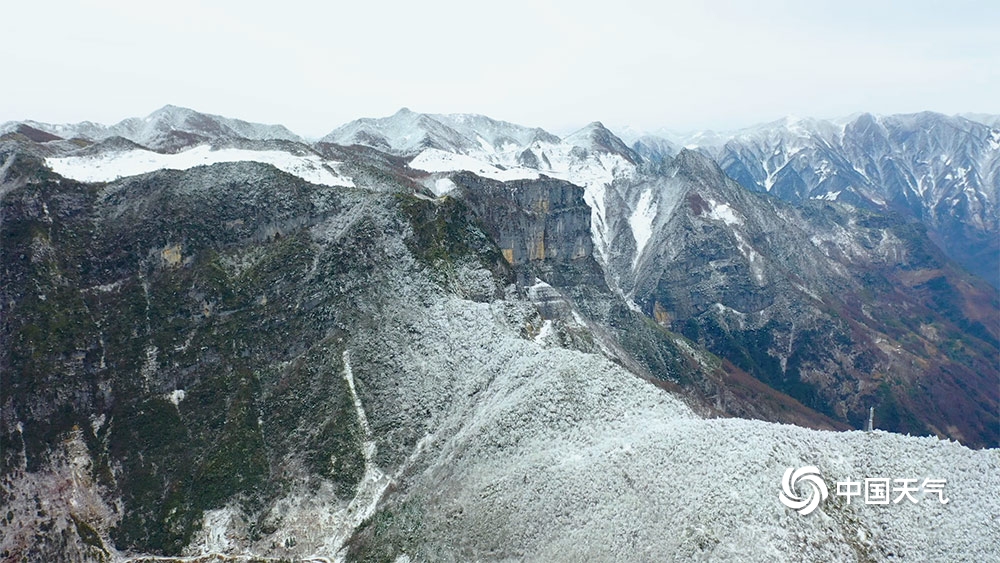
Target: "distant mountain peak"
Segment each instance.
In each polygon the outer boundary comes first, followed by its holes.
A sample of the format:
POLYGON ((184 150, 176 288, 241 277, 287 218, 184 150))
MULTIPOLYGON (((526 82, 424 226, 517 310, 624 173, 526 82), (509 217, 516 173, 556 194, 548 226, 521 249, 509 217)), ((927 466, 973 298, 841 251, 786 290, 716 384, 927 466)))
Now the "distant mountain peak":
POLYGON ((26 121, 21 123, 39 131, 65 139, 80 138, 98 142, 115 137, 121 137, 150 149, 173 151, 211 140, 223 138, 240 138, 250 140, 273 140, 302 141, 300 137, 281 125, 268 125, 199 112, 189 108, 168 104, 143 117, 131 117, 109 126, 86 121, 73 124, 51 124, 26 121))
POLYGON ((730 179, 716 161, 699 151, 682 147, 671 163, 672 168, 679 174, 708 183, 720 186, 726 185, 730 179))
POLYGON ((469 154, 482 152, 493 153, 507 149, 512 145, 522 150, 535 141, 558 142, 558 138, 539 128, 532 128, 494 119, 481 114, 429 114, 414 112, 405 107, 390 116, 377 118, 361 118, 342 125, 323 137, 320 141, 344 145, 363 145, 402 155, 413 156, 427 149, 434 149, 461 154, 469 154))
POLYGON ((47 132, 30 126, 23 123, 16 127, 15 131, 33 141, 42 143, 62 139, 62 137, 47 132))
POLYGON ((639 162, 640 157, 618 137, 604 126, 600 121, 595 121, 567 136, 563 142, 591 150, 621 155, 634 165, 639 162))
POLYGON ((202 113, 186 107, 171 104, 167 104, 150 113, 149 116, 182 113, 202 113))

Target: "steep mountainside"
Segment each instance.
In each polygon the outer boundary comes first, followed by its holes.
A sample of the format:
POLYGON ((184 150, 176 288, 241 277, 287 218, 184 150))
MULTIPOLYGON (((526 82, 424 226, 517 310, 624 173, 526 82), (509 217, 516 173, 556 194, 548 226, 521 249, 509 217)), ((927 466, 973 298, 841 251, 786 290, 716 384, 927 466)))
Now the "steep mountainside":
MULTIPOLYGON (((703 400, 725 387, 740 387, 734 400, 717 403, 721 412, 817 425, 862 426, 868 406, 877 406, 885 429, 948 436, 979 446, 998 443, 996 358, 1000 333, 997 294, 956 268, 938 252, 918 224, 829 201, 804 199, 795 208, 741 189, 706 159, 686 149, 675 158, 654 162, 633 150, 597 121, 560 141, 540 131, 471 115, 430 116, 403 110, 386 119, 354 121, 337 131, 383 135, 377 146, 389 146, 396 157, 322 142, 313 147, 282 141, 227 141, 164 154, 109 141, 67 152, 56 140, 29 141, 38 152, 58 151, 45 162, 56 171, 84 181, 108 180, 163 168, 185 169, 215 162, 253 161, 271 164, 309 181, 330 186, 354 186, 343 170, 381 175, 388 169, 413 189, 422 184, 434 196, 461 194, 487 225, 508 262, 515 265, 569 255, 578 258, 592 255, 596 263, 583 278, 561 276, 555 289, 591 309, 601 326, 621 324, 613 311, 617 305, 639 311, 663 328, 682 333, 732 363, 732 368, 704 376, 696 396, 703 400), (526 202, 490 196, 485 183, 451 173, 462 169, 501 183, 498 195, 522 185, 546 185, 547 176, 583 187, 574 223, 537 221, 566 196, 538 198, 519 219, 510 209, 525 209, 526 202), (814 414, 781 416, 777 397, 750 408, 747 396, 772 395, 760 388, 776 390, 833 419, 822 421, 814 414), (590 289, 599 286, 608 294, 594 306, 590 289), (508 226, 534 233, 510 238, 508 226), (571 245, 563 251, 551 236, 571 245), (569 243, 568 224, 578 238, 569 243), (589 228, 589 241, 578 239, 589 228)), ((655 337, 628 351, 633 370, 655 379, 678 382, 677 374, 649 348, 677 346, 655 337)), ((781 144, 815 130, 830 135, 834 125, 812 120, 776 123, 762 137, 781 144)), ((613 338, 617 343, 636 341, 632 324, 613 338)))
MULTIPOLYGON (((996 445, 1000 440, 996 358, 1000 356, 1000 304, 993 288, 955 267, 928 238, 918 224, 827 201, 807 202, 797 207, 743 190, 707 158, 691 151, 682 151, 662 172, 624 190, 626 200, 637 201, 637 218, 649 217, 648 239, 635 254, 620 246, 610 267, 622 289, 652 318, 702 344, 768 384, 853 427, 862 427, 870 405, 881 412, 881 423, 900 432, 946 434, 977 445, 996 445)), ((627 231, 615 239, 628 242, 627 231)))
MULTIPOLYGON (((1000 301, 994 289, 961 271, 939 251, 922 225, 891 213, 883 215, 870 205, 844 206, 835 199, 801 200, 797 208, 741 188, 709 159, 685 149, 675 158, 654 164, 631 149, 598 122, 556 143, 533 142, 518 153, 519 162, 502 161, 495 153, 469 153, 458 159, 438 149, 428 149, 412 159, 409 166, 438 173, 464 169, 499 180, 553 176, 584 186, 584 201, 591 209, 591 233, 597 261, 603 267, 608 287, 661 325, 697 341, 762 382, 851 427, 862 427, 870 406, 878 408, 883 426, 901 432, 945 435, 979 446, 1000 444, 1000 399, 996 385, 1000 352, 1000 301)), ((772 133, 779 139, 814 129, 834 131, 832 123, 811 122, 784 123, 772 133)), ((525 252, 544 253, 543 241, 535 241, 525 252)), ((433 185, 453 184, 449 178, 438 178, 433 185)))
POLYGON ((1000 128, 986 116, 979 116, 980 121, 926 112, 918 114, 883 116, 863 114, 840 124, 820 120, 788 119, 727 135, 699 135, 677 140, 681 144, 696 148, 714 158, 727 174, 749 190, 767 192, 794 203, 814 199, 837 200, 874 209, 894 211, 915 218, 928 227, 931 236, 951 258, 1000 288, 1000 128))
POLYGON ((565 139, 479 116, 400 114, 341 127, 344 144, 221 135, 182 148, 144 147, 122 138, 70 142, 24 123, 0 138, 0 498, 0 559, 18 561, 149 561, 224 557, 239 561, 590 560, 987 560, 1000 549, 1000 524, 990 516, 1000 504, 1000 455, 976 447, 997 446, 1000 308, 995 291, 942 256, 918 223, 865 207, 829 200, 792 203, 744 189, 698 151, 655 160, 594 123, 565 139), (875 477, 946 480, 947 505, 922 489, 913 501, 881 507, 837 496, 835 482, 875 477), (831 497, 807 517, 777 502, 786 467, 819 466, 831 497), (857 432, 868 407, 874 405, 876 432, 857 432), (917 438, 883 430, 937 435, 917 438))

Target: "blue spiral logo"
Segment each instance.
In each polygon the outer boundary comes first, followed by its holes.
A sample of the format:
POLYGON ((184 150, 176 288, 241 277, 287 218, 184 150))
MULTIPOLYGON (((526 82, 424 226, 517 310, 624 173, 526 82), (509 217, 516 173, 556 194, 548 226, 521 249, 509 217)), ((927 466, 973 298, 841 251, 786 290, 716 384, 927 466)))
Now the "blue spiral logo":
POLYGON ((825 501, 828 495, 828 489, 820 474, 819 468, 812 466, 805 466, 798 469, 787 468, 784 473, 782 481, 782 490, 779 496, 779 501, 787 507, 797 511, 804 516, 809 514, 815 510, 821 502, 825 501), (809 494, 804 497, 798 495, 798 486, 800 482, 809 485, 809 494))

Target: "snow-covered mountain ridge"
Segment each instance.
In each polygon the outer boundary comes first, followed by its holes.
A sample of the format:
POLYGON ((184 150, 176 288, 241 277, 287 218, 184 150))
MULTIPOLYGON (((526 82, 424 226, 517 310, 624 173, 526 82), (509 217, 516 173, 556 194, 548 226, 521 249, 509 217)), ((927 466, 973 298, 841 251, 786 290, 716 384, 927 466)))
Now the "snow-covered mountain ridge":
POLYGON ((338 174, 336 169, 339 163, 327 160, 315 154, 298 155, 280 150, 254 150, 234 148, 224 148, 214 149, 208 145, 200 145, 175 153, 159 153, 140 148, 122 152, 104 152, 86 155, 48 158, 46 162, 55 172, 63 176, 86 182, 108 182, 124 177, 134 176, 165 169, 185 170, 195 166, 207 166, 222 162, 258 162, 272 165, 281 170, 316 184, 332 186, 353 186, 353 181, 338 174))
MULTIPOLYGON (((942 260, 923 250, 923 236, 890 219, 890 229, 868 229, 871 220, 850 212, 834 221, 849 222, 847 228, 828 223, 820 214, 781 208, 728 185, 726 176, 689 149, 665 157, 670 147, 647 140, 630 147, 597 121, 561 140, 547 132, 475 115, 428 115, 404 109, 389 117, 349 122, 312 146, 291 142, 239 140, 223 137, 174 152, 152 152, 118 137, 80 148, 60 140, 40 139, 51 168, 80 180, 109 180, 162 167, 181 169, 214 161, 258 160, 319 184, 381 186, 381 182, 355 182, 353 174, 369 174, 375 154, 397 174, 424 187, 432 198, 455 193, 457 172, 466 171, 513 186, 551 177, 582 186, 594 256, 610 289, 638 311, 728 357, 753 376, 846 423, 856 426, 884 377, 911 379, 904 368, 913 353, 927 361, 917 377, 950 387, 981 388, 996 370, 983 368, 1000 332, 989 312, 997 296, 967 283, 942 260), (938 334, 973 334, 986 348, 955 365, 937 350, 927 353, 928 325, 938 334), (873 275, 886 276, 886 286, 908 285, 903 298, 889 293, 877 298, 867 287, 873 275), (911 342, 880 320, 900 315, 919 339, 911 342), (843 309, 866 330, 847 330, 838 319, 846 316, 816 309, 816 304, 843 309), (928 323, 913 316, 925 307, 951 315, 928 323), (761 337, 767 342, 765 363, 748 359, 757 353, 761 337), (941 303, 966 301, 957 317, 941 303), (848 393, 841 379, 868 381, 848 393), (914 269, 928 272, 916 283, 907 271, 914 269)), ((901 390, 891 393, 904 402, 891 428, 993 442, 991 403, 961 409, 939 419, 905 423, 907 413, 939 413, 901 390)), ((737 138, 789 148, 798 156, 812 149, 802 148, 823 135, 845 135, 862 116, 838 124, 808 119, 787 119, 740 133, 737 138)), ((546 257, 545 244, 560 246, 542 228, 525 245, 527 256, 546 257)), ((835 201, 845 189, 791 202, 811 210, 811 202, 835 201)), ((893 117, 902 124, 937 123, 942 116, 893 117)), ((214 122, 225 118, 192 118, 185 109, 186 123, 214 122)))
MULTIPOLYGON (((730 133, 712 132, 667 136, 674 146, 685 146, 713 157, 725 171, 747 189, 770 193, 794 203, 810 199, 836 200, 907 215, 928 226, 937 244, 961 264, 1000 288, 1000 191, 1000 130, 996 116, 982 115, 954 116, 925 112, 887 116, 862 114, 835 121, 800 118, 790 118, 730 133)), ((635 140, 635 148, 640 151, 668 140, 654 136, 635 140)))
POLYGON ((148 148, 163 151, 175 150, 197 143, 223 138, 240 138, 252 140, 276 140, 303 141, 300 137, 281 125, 264 125, 221 116, 201 113, 187 108, 167 105, 143 118, 128 118, 114 125, 107 126, 87 121, 74 124, 50 124, 33 121, 11 122, 0 125, 0 134, 17 130, 18 126, 24 125, 67 140, 77 138, 93 141, 101 141, 115 137, 121 137, 148 148))
MULTIPOLYGON (((934 359, 917 376, 904 368, 896 353, 925 355, 919 347, 901 343, 880 319, 911 316, 919 307, 939 308, 943 295, 926 300, 928 290, 944 280, 948 293, 962 292, 955 272, 938 278, 948 268, 946 258, 927 258, 921 233, 915 240, 903 221, 874 221, 854 212, 832 220, 850 224, 845 228, 817 215, 812 201, 836 201, 850 186, 810 199, 782 198, 806 207, 803 213, 775 205, 732 186, 722 172, 687 148, 668 158, 655 158, 667 146, 638 143, 631 148, 597 121, 557 142, 533 140, 525 144, 490 145, 485 135, 451 134, 445 120, 404 111, 382 120, 360 120, 346 126, 362 141, 379 134, 385 146, 403 156, 412 155, 409 167, 434 173, 429 181, 435 187, 446 184, 449 171, 465 170, 501 181, 529 179, 542 175, 562 179, 584 187, 584 200, 591 210, 591 231, 595 256, 610 287, 650 317, 720 352, 740 348, 738 365, 806 403, 858 424, 883 378, 910 380, 916 376, 936 385, 974 385, 992 399, 967 422, 993 436, 995 392, 986 391, 997 372, 990 364, 989 354, 964 367, 934 367, 934 359), (874 297, 868 285, 877 270, 891 287, 906 283, 911 269, 921 269, 938 282, 908 290, 903 303, 891 293, 874 297), (840 324, 845 315, 867 329, 848 329, 840 324), (765 363, 751 359, 762 344, 767 348, 765 363), (857 310, 859 300, 865 313, 831 313, 827 308, 857 310), (842 387, 844 379, 865 382, 849 391, 842 387), (393 134, 424 143, 406 145, 393 139, 393 134), (838 397, 816 397, 839 387, 838 397), (869 229, 868 224, 894 227, 869 229)), ((739 137, 781 147, 772 156, 803 155, 813 141, 824 146, 823 135, 857 136, 865 115, 839 124, 812 119, 790 118, 741 133, 739 137)), ((930 130, 894 148, 894 154, 922 154, 928 146, 974 146, 983 125, 935 114, 883 118, 901 138, 902 131, 923 128, 930 130)), ((951 334, 977 333, 991 349, 1000 335, 996 320, 974 314, 980 321, 958 320, 951 334)), ((967 305, 986 299, 988 311, 998 306, 996 292, 980 286, 966 297, 967 305)), ((894 207, 840 198, 868 210, 900 211, 894 207)), ((901 404, 923 400, 927 395, 898 391, 901 404)), ((900 406, 901 411, 931 413, 933 406, 900 406)), ((996 215, 995 201, 986 197, 987 215, 996 215)), ((815 174, 836 177, 836 173, 821 165, 815 174)), ((696 152, 718 159, 718 155, 702 148, 696 152)), ((979 223, 974 217, 966 227, 974 231, 979 223)), ((845 145, 864 155, 857 142, 845 145)), ((931 237, 939 232, 929 223, 931 237)))
MULTIPOLYGON (((588 189, 587 201, 593 210, 593 236, 600 260, 606 262, 611 244, 604 208, 607 188, 615 177, 630 178, 639 164, 655 164, 687 147, 709 155, 734 179, 748 189, 767 192, 794 203, 811 199, 834 200, 910 215, 929 227, 932 238, 954 259, 995 286, 1000 285, 1000 243, 995 235, 1000 229, 1000 133, 995 115, 946 116, 932 113, 884 116, 861 114, 836 121, 792 117, 732 132, 703 132, 681 135, 660 129, 651 133, 624 127, 629 146, 598 122, 562 139, 539 128, 526 127, 473 114, 423 114, 404 109, 386 118, 364 118, 342 125, 321 139, 320 143, 367 146, 409 158, 413 168, 434 173, 467 170, 498 180, 531 178, 541 174, 574 182, 588 189)), ((95 141, 121 137, 158 152, 179 152, 207 143, 230 139, 303 141, 282 126, 254 124, 168 105, 144 118, 131 118, 109 127, 88 122, 58 126, 31 121, 0 125, 0 132, 21 130, 30 135, 49 135, 95 141)), ((72 156, 73 145, 59 149, 58 157, 72 156)), ((138 154, 128 160, 145 160, 153 165, 150 159, 138 154)), ((642 217, 642 211, 632 208, 628 214, 642 217)), ((87 178, 114 177, 94 172, 87 178)))
POLYGON ((0 558, 19 560, 119 561, 226 559, 245 561, 689 560, 800 561, 987 560, 1000 550, 998 470, 1000 307, 995 291, 948 260, 913 220, 838 198, 785 200, 741 187, 706 153, 651 141, 630 147, 596 121, 564 139, 480 116, 402 113, 380 120, 359 120, 322 142, 254 138, 182 120, 184 131, 161 130, 147 146, 126 138, 69 139, 20 123, 0 136, 0 309, 0 528, 0 558), (925 490, 910 501, 877 505, 837 495, 836 482, 868 478, 945 480, 946 505, 925 490), (778 502, 783 472, 816 465, 830 496, 806 517, 778 502), (875 431, 861 433, 870 405, 875 407, 875 431))

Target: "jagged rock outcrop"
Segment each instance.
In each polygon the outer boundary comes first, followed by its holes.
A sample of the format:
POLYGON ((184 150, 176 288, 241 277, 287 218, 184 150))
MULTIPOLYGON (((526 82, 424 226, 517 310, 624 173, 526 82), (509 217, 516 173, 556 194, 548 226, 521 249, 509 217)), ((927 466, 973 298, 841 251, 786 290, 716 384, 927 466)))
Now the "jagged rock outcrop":
POLYGON ((452 175, 452 180, 463 189, 457 195, 468 203, 478 217, 491 228, 491 234, 510 264, 517 265, 533 261, 567 262, 591 258, 593 247, 590 230, 590 209, 584 202, 582 188, 561 180, 543 178, 536 180, 520 180, 503 183, 484 179, 470 174, 452 175))

